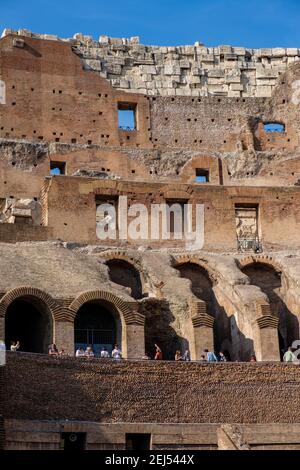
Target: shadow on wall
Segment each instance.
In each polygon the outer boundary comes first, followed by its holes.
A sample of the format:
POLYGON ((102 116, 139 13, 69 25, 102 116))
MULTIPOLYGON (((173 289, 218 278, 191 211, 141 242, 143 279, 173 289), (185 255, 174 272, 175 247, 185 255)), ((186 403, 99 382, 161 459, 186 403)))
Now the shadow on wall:
POLYGON ((178 335, 177 333, 171 325, 175 320, 175 318, 170 309, 169 302, 164 300, 150 299, 140 303, 140 313, 144 314, 146 319, 145 322, 145 351, 153 358, 155 354, 155 344, 157 344, 162 350, 164 360, 174 360, 176 351, 179 350, 183 353, 189 346, 188 340, 178 335))
POLYGON ((294 341, 299 339, 299 319, 288 308, 284 300, 284 294, 282 286, 282 273, 278 271, 272 266, 262 263, 253 263, 242 268, 242 272, 249 277, 251 284, 258 286, 268 297, 270 304, 272 315, 276 316, 279 320, 279 339, 281 358, 288 348, 294 341))
POLYGON ((106 265, 108 266, 110 279, 114 283, 130 288, 131 292, 131 296, 136 299, 141 299, 143 296, 143 290, 140 275, 137 269, 132 265, 128 262, 120 259, 107 260, 106 265))
POLYGON ((214 289, 215 282, 212 280, 205 268, 195 263, 189 262, 176 266, 176 268, 180 273, 181 277, 191 281, 191 290, 195 296, 206 303, 207 313, 215 318, 214 331, 214 338, 215 350, 217 353, 227 351, 227 355, 231 358, 233 356, 231 332, 230 324, 230 320, 224 308, 218 302, 214 289))

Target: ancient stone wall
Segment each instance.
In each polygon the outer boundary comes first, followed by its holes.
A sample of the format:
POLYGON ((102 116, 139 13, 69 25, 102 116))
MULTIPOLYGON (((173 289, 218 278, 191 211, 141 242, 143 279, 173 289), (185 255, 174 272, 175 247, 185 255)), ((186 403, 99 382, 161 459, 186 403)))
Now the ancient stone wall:
POLYGON ((26 356, 9 354, 5 374, 5 419, 58 420, 62 419, 103 422, 172 423, 300 423, 300 370, 298 366, 277 364, 231 364, 203 365, 194 363, 154 362, 150 361, 138 362, 116 362, 96 360, 82 360, 74 358, 53 358, 46 356, 26 356))
MULTIPOLYGON (((138 37, 128 38, 113 38, 101 35, 98 42, 91 37, 78 33, 72 39, 66 40, 73 44, 73 49, 83 60, 85 69, 94 71, 104 78, 108 79, 113 87, 130 92, 166 96, 175 94, 181 96, 198 96, 219 95, 231 97, 270 97, 278 79, 283 72, 300 58, 300 50, 295 48, 254 49, 224 45, 216 47, 207 47, 197 41, 194 45, 182 46, 149 46, 140 44, 138 37)), ((35 34, 23 29, 19 31, 19 35, 58 41, 63 41, 56 36, 35 34)), ((18 34, 16 30, 5 29, 3 36, 10 34, 18 34)))

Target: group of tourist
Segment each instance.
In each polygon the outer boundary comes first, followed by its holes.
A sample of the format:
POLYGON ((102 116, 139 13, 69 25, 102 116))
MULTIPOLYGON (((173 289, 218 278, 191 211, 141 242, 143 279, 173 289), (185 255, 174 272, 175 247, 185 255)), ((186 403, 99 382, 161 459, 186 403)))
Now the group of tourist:
MULTIPOLYGON (((212 363, 220 362, 221 363, 231 362, 231 358, 227 352, 219 352, 219 354, 214 354, 216 353, 205 348, 199 362, 212 363)), ((106 347, 102 347, 99 357, 102 358, 111 358, 117 360, 122 360, 122 353, 117 343, 110 354, 106 347)), ((91 345, 90 345, 85 348, 79 347, 76 351, 75 356, 78 357, 94 358, 95 354, 91 345)), ((147 353, 140 359, 144 360, 163 360, 163 354, 161 348, 155 343, 155 352, 153 356, 147 353)), ((298 358, 291 346, 283 356, 283 362, 288 363, 298 363, 298 358)), ((191 355, 189 349, 185 349, 184 354, 179 350, 176 351, 174 358, 176 362, 180 361, 191 362, 191 355)), ((49 355, 56 356, 70 356, 70 354, 66 353, 64 349, 58 349, 55 343, 50 345, 48 351, 49 355)), ((20 348, 20 341, 11 341, 10 351, 17 352, 20 348)), ((249 362, 256 363, 257 360, 255 355, 251 355, 249 362)))

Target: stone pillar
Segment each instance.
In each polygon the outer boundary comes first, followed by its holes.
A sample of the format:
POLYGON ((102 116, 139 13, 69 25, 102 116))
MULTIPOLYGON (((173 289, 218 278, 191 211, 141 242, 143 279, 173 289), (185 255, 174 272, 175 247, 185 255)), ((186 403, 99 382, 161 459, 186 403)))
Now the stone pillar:
POLYGON ((257 359, 260 361, 280 361, 280 353, 279 346, 278 329, 279 319, 275 317, 270 315, 266 315, 256 320, 258 327, 258 347, 256 351, 257 359))
POLYGON ((214 318, 206 313, 199 313, 192 318, 193 327, 194 329, 195 351, 195 357, 192 357, 192 360, 199 360, 203 354, 203 350, 207 349, 210 351, 214 351, 214 334, 213 330, 214 322, 214 318))
POLYGON ((64 349, 65 353, 72 355, 75 353, 74 348, 74 323, 70 321, 55 321, 54 330, 54 341, 57 346, 58 350, 64 349))
POLYGON ((138 303, 130 303, 131 313, 126 316, 125 323, 125 328, 126 328, 122 346, 123 354, 124 359, 141 359, 145 354, 145 316, 138 312, 138 303))

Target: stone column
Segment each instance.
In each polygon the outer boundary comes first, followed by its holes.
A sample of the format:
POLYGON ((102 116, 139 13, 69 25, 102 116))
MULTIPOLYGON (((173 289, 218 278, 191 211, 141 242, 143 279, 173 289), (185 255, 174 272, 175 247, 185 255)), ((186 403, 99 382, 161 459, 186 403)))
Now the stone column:
POLYGON ((260 361, 280 361, 280 355, 278 333, 278 329, 279 319, 275 317, 270 315, 259 317, 256 321, 258 328, 258 335, 257 339, 258 343, 256 351, 257 359, 260 361))
POLYGON ((126 316, 125 323, 125 327, 126 329, 122 345, 123 355, 124 359, 141 359, 145 354, 145 316, 138 312, 138 303, 130 303, 131 313, 126 316))
POLYGON ((214 318, 206 313, 199 313, 191 319, 192 321, 194 329, 195 351, 195 357, 192 357, 192 360, 199 360, 203 354, 203 350, 207 349, 210 351, 214 351, 214 334, 213 330, 214 322, 214 318))
MULTIPOLYGON (((55 319, 54 324, 54 331, 53 340, 57 346, 59 350, 64 349, 66 354, 74 355, 75 351, 74 350, 74 323, 75 313, 66 306, 63 305, 55 309, 54 315, 55 319)), ((65 303, 69 303, 67 300, 65 303)))

